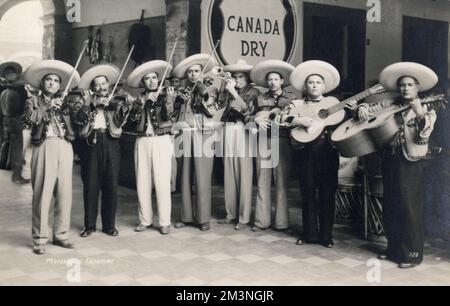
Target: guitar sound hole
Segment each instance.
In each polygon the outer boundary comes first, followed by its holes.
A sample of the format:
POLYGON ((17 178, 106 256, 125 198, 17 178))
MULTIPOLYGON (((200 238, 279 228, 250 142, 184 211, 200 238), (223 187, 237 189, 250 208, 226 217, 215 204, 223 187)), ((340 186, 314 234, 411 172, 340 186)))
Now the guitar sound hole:
POLYGON ((320 110, 319 113, 319 117, 322 119, 326 119, 329 115, 328 111, 324 109, 322 110, 320 110))

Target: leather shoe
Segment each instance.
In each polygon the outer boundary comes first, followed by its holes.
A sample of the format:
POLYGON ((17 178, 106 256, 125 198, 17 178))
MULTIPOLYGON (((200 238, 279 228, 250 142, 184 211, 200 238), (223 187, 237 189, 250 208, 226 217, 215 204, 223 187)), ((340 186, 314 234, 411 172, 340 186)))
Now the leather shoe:
POLYGON ((388 260, 388 258, 387 254, 383 253, 381 255, 380 253, 377 257, 378 259, 384 261, 384 260, 388 260))
POLYGON ((236 221, 234 220, 225 218, 225 219, 220 220, 219 219, 218 224, 225 225, 233 224, 236 221))
POLYGON ((404 269, 408 269, 413 268, 417 265, 416 264, 410 263, 400 263, 399 266, 399 268, 404 269))
POLYGON ((85 228, 81 231, 80 236, 80 237, 85 238, 86 238, 92 235, 92 233, 96 232, 96 230, 94 229, 87 229, 85 228))
POLYGON ((14 184, 21 185, 29 184, 31 181, 30 179, 26 179, 22 177, 17 177, 19 178, 13 178, 12 181, 14 184))
POLYGON ((236 224, 234 229, 237 230, 238 230, 248 227, 246 226, 250 226, 248 224, 238 223, 236 224))
POLYGON ((147 226, 140 224, 135 228, 135 230, 133 231, 138 232, 143 232, 148 230, 152 228, 154 226, 152 225, 147 226))
POLYGON ((43 245, 38 245, 33 247, 33 253, 37 255, 41 255, 45 254, 45 246, 43 245))
POLYGON ((193 223, 179 221, 175 223, 174 227, 177 228, 182 228, 188 225, 192 224, 193 223))
POLYGON ((322 244, 324 247, 329 248, 330 248, 330 249, 334 247, 334 242, 332 241, 328 241, 330 242, 326 242, 322 244))
POLYGON ((68 249, 74 249, 74 244, 72 243, 68 240, 54 240, 53 243, 53 245, 68 249))
POLYGON ((110 236, 115 237, 119 236, 119 234, 118 230, 114 228, 114 229, 108 231, 104 230, 102 230, 102 232, 110 236))
POLYGON ((275 231, 284 233, 288 235, 289 235, 293 234, 293 230, 290 228, 278 229, 274 228, 275 231))
POLYGON ((170 226, 162 226, 164 227, 160 227, 160 232, 162 235, 166 235, 170 233, 170 226))
POLYGON ((305 243, 303 239, 301 238, 299 238, 296 243, 296 245, 304 245, 305 243))
POLYGON ((210 223, 208 222, 200 225, 200 230, 202 231, 206 231, 210 230, 210 223))
POLYGON ((260 232, 266 230, 266 228, 262 228, 258 226, 255 225, 250 229, 254 232, 260 232))

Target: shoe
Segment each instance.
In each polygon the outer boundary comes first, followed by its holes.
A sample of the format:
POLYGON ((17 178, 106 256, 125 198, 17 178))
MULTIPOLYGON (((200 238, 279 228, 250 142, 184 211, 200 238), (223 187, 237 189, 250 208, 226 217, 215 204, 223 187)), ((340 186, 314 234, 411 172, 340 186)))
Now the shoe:
POLYGON ((304 245, 305 243, 303 239, 301 238, 299 238, 296 243, 296 245, 304 245))
POLYGON ((170 233, 170 226, 163 226, 162 228, 161 226, 159 230, 162 235, 166 235, 170 233))
POLYGON ((73 249, 75 248, 73 243, 72 243, 68 240, 54 240, 53 243, 53 245, 68 249, 73 249))
POLYGON ((248 224, 238 223, 237 223, 234 228, 235 230, 239 230, 248 226, 248 224))
POLYGON ((45 246, 43 245, 38 245, 33 247, 33 253, 37 255, 41 255, 45 254, 45 246))
POLYGON ((118 230, 114 228, 114 229, 108 231, 102 230, 102 232, 110 236, 115 237, 119 236, 119 234, 118 230))
POLYGON ((152 228, 154 226, 152 225, 147 226, 140 224, 133 230, 136 232, 143 232, 148 230, 152 228))
POLYGON ((399 266, 399 268, 404 269, 408 269, 416 267, 418 265, 411 263, 400 263, 399 266))
POLYGON ((267 228, 262 228, 258 226, 254 225, 251 229, 251 231, 255 232, 259 232, 267 230, 265 229, 267 228))
POLYGON ((193 224, 189 222, 185 222, 179 221, 175 223, 174 227, 177 228, 182 228, 188 225, 189 225, 193 224))
POLYGON ((96 230, 94 229, 89 229, 83 228, 83 229, 80 234, 80 237, 85 238, 86 238, 92 235, 92 233, 96 232, 96 230))
POLYGON ((21 185, 29 184, 31 181, 30 179, 26 179, 20 176, 21 177, 15 178, 13 178, 12 181, 14 184, 21 185))
POLYGON ((201 224, 199 228, 200 228, 200 231, 206 231, 210 230, 210 224, 208 221, 207 223, 201 224))
POLYGON ((331 248, 330 249, 334 247, 334 243, 333 241, 329 241, 329 242, 322 243, 323 246, 327 248, 331 248))
POLYGON ((225 225, 233 224, 236 221, 231 219, 226 218, 221 220, 220 221, 219 219, 218 224, 225 225))
POLYGON ((388 260, 388 255, 384 253, 380 254, 377 256, 378 259, 384 261, 384 260, 388 260))

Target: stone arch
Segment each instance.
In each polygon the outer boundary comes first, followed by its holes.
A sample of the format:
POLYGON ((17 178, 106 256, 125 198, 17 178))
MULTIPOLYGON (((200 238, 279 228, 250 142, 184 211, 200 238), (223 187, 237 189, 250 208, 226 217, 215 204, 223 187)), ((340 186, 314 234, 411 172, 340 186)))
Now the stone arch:
MULTIPOLYGON (((66 13, 66 9, 64 0, 40 0, 42 5, 44 14, 42 18, 44 27, 43 46, 43 59, 49 59, 53 58, 62 60, 66 60, 70 59, 71 55, 70 41, 71 37, 71 25, 67 22, 66 13)), ((0 20, 6 12, 13 7, 28 0, 0 0, 0 20)))

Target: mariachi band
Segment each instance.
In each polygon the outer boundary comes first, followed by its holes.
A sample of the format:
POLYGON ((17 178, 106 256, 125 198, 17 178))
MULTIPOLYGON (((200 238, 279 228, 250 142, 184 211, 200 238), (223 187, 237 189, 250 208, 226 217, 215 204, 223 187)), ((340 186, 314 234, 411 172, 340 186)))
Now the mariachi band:
MULTIPOLYGON (((141 90, 137 97, 123 91, 119 96, 115 91, 122 74, 119 68, 111 64, 95 66, 80 76, 75 67, 57 60, 45 60, 32 65, 22 74, 26 84, 35 90, 29 90, 21 122, 23 129, 31 131, 32 228, 33 252, 44 255, 49 236, 49 214, 52 200, 55 204, 52 243, 63 248, 75 248, 68 238, 72 201, 73 140, 78 139, 84 202, 84 227, 79 236, 86 238, 96 231, 99 200, 103 233, 114 237, 120 234, 116 227, 117 193, 121 157, 119 141, 125 124, 137 135, 134 151, 139 222, 134 231, 143 232, 155 227, 152 204, 153 186, 156 194, 159 230, 162 235, 170 234, 172 205, 171 194, 174 185, 173 170, 179 170, 182 197, 181 218, 175 222, 174 227, 196 226, 202 231, 210 231, 214 150, 209 145, 222 127, 224 175, 225 216, 217 223, 232 225, 237 231, 247 226, 256 233, 270 228, 291 234, 287 197, 288 172, 294 158, 299 161, 303 231, 296 244, 319 244, 332 249, 339 161, 340 148, 352 146, 354 157, 367 154, 360 146, 365 145, 383 154, 384 199, 383 215, 388 243, 387 251, 378 257, 397 262, 401 268, 409 268, 422 263, 424 243, 422 185, 423 160, 428 152, 428 143, 438 112, 446 102, 444 98, 421 99, 419 93, 432 89, 439 79, 432 70, 420 64, 405 62, 390 65, 381 72, 379 81, 381 90, 396 93, 396 97, 370 104, 358 102, 377 90, 342 101, 327 95, 340 85, 340 75, 336 68, 324 61, 307 61, 296 67, 279 60, 267 60, 253 67, 242 60, 223 67, 218 66, 212 55, 196 54, 185 59, 172 69, 170 61, 154 60, 137 67, 127 78, 126 83, 130 88, 141 90), (351 142, 338 141, 339 126, 349 125, 345 132, 358 128, 365 141, 351 142), (257 189, 254 221, 251 225, 253 173, 256 164, 257 189), (254 141, 256 133, 256 142, 277 148, 278 157, 268 156, 254 141), (221 80, 220 89, 203 81, 211 71, 221 80), (377 127, 370 126, 371 118, 389 113, 377 127), (69 103, 67 93, 77 87, 80 95, 69 103), (275 187, 274 219, 272 219, 272 176, 275 187), (375 131, 387 137, 368 137, 368 133, 375 131), (174 153, 181 150, 177 165, 174 161, 174 153), (184 141, 180 148, 175 147, 180 136, 184 141), (301 93, 301 97, 289 89, 289 85, 301 93), (185 80, 185 88, 179 88, 180 80, 185 80), (246 129, 247 124, 253 125, 255 129, 246 129)), ((20 68, 13 64, 0 70, 6 75, 13 69, 20 75, 20 68)))

